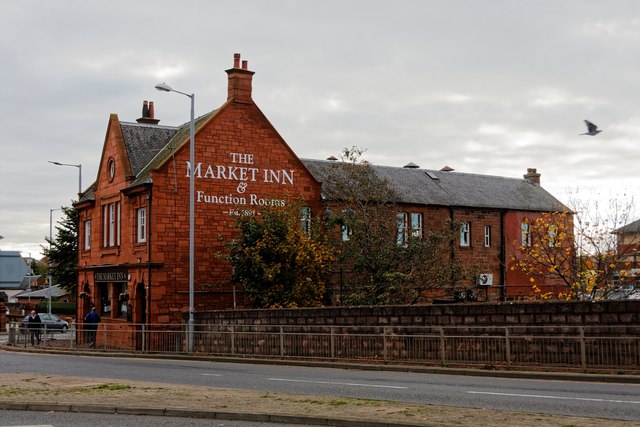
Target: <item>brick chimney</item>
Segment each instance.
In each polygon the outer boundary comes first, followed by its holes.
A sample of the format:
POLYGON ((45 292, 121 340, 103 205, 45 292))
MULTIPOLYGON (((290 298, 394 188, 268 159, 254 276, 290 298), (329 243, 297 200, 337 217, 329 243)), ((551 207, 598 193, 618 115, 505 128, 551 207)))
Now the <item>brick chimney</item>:
POLYGON ((527 170, 527 174, 523 175, 524 179, 525 179, 535 184, 540 185, 540 180, 541 174, 537 173, 537 169, 535 168, 528 168, 527 170))
POLYGON ((139 123, 146 124, 154 124, 154 125, 158 124, 160 120, 154 118, 154 103, 146 100, 143 102, 142 113, 142 117, 135 120, 139 123))
POLYGON ((225 70, 228 75, 228 101, 231 101, 245 103, 252 103, 252 77, 255 72, 247 70, 248 64, 244 59, 240 65, 240 53, 234 53, 234 59, 233 68, 225 70))

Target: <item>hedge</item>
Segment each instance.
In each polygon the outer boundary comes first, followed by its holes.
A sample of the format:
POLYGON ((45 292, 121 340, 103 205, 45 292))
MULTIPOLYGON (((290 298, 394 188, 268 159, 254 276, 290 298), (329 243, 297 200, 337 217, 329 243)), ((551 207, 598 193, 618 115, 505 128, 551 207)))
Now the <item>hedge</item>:
MULTIPOLYGON (((73 302, 63 302, 51 301, 51 312, 55 314, 64 315, 76 315, 76 304, 73 302)), ((48 301, 43 301, 37 304, 36 309, 39 312, 44 313, 48 312, 48 301)))

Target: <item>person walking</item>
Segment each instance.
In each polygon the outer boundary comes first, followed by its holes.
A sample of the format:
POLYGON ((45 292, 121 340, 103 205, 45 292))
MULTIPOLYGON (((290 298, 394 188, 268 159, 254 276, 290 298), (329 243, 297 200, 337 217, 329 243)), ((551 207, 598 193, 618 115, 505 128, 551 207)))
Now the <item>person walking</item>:
POLYGON ((84 317, 85 328, 87 332, 87 336, 89 343, 90 347, 95 348, 96 344, 96 337, 98 324, 101 320, 100 315, 96 311, 95 307, 92 307, 90 312, 84 317))
POLYGON ((32 346, 35 345, 36 340, 39 346, 40 345, 41 339, 41 335, 42 321, 40 317, 36 311, 32 310, 27 320, 27 323, 30 334, 30 338, 32 346))

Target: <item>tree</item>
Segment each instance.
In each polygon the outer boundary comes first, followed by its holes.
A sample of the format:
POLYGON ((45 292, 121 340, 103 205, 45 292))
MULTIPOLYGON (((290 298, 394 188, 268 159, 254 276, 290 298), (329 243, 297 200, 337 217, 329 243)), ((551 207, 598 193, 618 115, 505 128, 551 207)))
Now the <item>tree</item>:
POLYGON ((246 293, 253 299, 254 306, 258 308, 295 307, 322 306, 331 263, 335 260, 330 247, 316 226, 304 231, 301 221, 301 205, 293 204, 283 208, 271 207, 262 209, 257 216, 247 215, 238 217, 237 226, 240 232, 239 236, 227 244, 228 252, 227 258, 233 267, 233 279, 243 285, 246 293))
POLYGON ((324 188, 326 198, 334 204, 330 222, 341 229, 341 238, 335 243, 341 268, 350 270, 342 287, 341 301, 346 304, 415 304, 426 290, 441 288, 472 276, 476 269, 472 266, 465 266, 452 256, 452 247, 459 230, 459 224, 448 222, 439 227, 417 234, 407 229, 403 230, 400 221, 405 221, 396 202, 399 198, 386 180, 380 178, 369 163, 361 159, 364 150, 354 147, 343 151, 342 162, 337 163, 334 173, 330 175, 324 188))
POLYGON ((622 296, 619 291, 630 275, 628 255, 637 246, 631 242, 625 246, 619 245, 616 231, 632 219, 634 205, 633 200, 623 197, 618 199, 612 198, 604 210, 596 200, 571 199, 572 212, 543 213, 539 218, 531 219, 528 224, 531 243, 527 245, 518 244, 518 250, 512 259, 514 266, 530 276, 533 288, 543 299, 577 300, 582 299, 605 299, 622 296), (559 281, 561 289, 555 292, 540 287, 535 281, 543 279, 559 281))
POLYGON ((44 238, 51 248, 43 246, 43 254, 48 258, 49 266, 49 277, 56 281, 66 290, 70 293, 75 296, 77 289, 77 272, 76 267, 78 256, 78 221, 79 223, 78 211, 73 207, 62 207, 64 217, 58 223, 55 236, 52 241, 48 237, 44 238))

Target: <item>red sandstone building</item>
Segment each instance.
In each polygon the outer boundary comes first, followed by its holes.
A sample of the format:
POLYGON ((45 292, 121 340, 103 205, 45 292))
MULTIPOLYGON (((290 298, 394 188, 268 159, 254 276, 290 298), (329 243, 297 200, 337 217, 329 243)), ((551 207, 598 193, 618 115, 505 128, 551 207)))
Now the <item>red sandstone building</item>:
MULTIPOLYGON (((142 116, 136 123, 120 121, 116 114, 110 116, 96 180, 77 202, 80 223, 78 267, 79 295, 78 315, 82 316, 94 304, 106 322, 180 323, 188 309, 189 179, 189 123, 176 127, 159 125, 154 116, 153 103, 145 103, 142 116)), ((195 120, 195 312, 248 306, 240 289, 232 288, 230 267, 218 257, 223 248, 220 238, 233 236, 237 214, 256 212, 262 205, 281 206, 292 200, 304 199, 312 219, 320 217, 326 202, 322 198, 323 179, 335 162, 324 160, 300 160, 252 100, 252 73, 236 53, 233 67, 228 70, 228 99, 221 107, 195 120)), ((397 207, 415 233, 450 218, 465 223, 454 255, 487 266, 481 279, 489 281, 492 299, 506 299, 531 293, 527 278, 509 270, 509 261, 514 242, 523 238, 522 225, 526 219, 544 212, 566 210, 564 206, 540 186, 537 171, 531 168, 522 180, 441 170, 423 170, 412 164, 404 168, 375 166, 375 170, 402 196, 397 207)))

